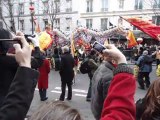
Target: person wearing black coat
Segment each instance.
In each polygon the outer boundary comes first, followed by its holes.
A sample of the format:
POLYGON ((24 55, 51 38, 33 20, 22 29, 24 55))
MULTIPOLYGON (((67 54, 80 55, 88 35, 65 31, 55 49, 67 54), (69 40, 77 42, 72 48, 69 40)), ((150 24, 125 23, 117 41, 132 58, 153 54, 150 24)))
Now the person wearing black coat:
MULTIPOLYGON (((31 49, 29 45, 25 40, 23 36, 21 37, 17 37, 21 39, 23 46, 22 50, 20 47, 20 45, 14 45, 14 46, 16 50, 15 57, 16 61, 19 66, 17 69, 16 73, 13 80, 12 80, 7 94, 1 107, 0 108, 0 120, 24 120, 30 106, 31 102, 33 98, 34 92, 39 74, 38 71, 31 69, 31 49)), ((1 73, 0 73, 1 76, 3 74, 1 73)), ((3 80, 2 78, 1 81, 3 80)), ((5 82, 5 79, 4 80, 5 82)))
POLYGON ((74 76, 74 69, 73 71, 74 65, 74 59, 70 53, 69 51, 69 47, 65 46, 62 48, 63 54, 61 57, 61 65, 60 70, 61 82, 61 86, 62 92, 60 96, 59 100, 64 101, 66 88, 66 84, 68 87, 68 93, 67 100, 71 100, 72 98, 72 83, 74 76))
MULTIPOLYGON (((0 106, 1 106, 7 93, 8 93, 9 88, 12 81, 13 80, 17 70, 18 66, 19 66, 17 62, 16 61, 15 57, 8 55, 7 54, 7 49, 10 49, 8 48, 7 47, 7 43, 3 42, 0 42, 0 53, 4 53, 2 54, 0 54, 0 72, 1 76, 0 85, 0 106)), ((38 43, 33 44, 35 45, 35 49, 32 53, 31 67, 35 69, 36 69, 41 66, 41 65, 43 62, 43 58, 38 45, 36 44, 38 43)), ((0 39, 7 39, 11 38, 11 37, 10 33, 6 30, 4 29, 0 29, 0 34, 1 32, 0 39)))

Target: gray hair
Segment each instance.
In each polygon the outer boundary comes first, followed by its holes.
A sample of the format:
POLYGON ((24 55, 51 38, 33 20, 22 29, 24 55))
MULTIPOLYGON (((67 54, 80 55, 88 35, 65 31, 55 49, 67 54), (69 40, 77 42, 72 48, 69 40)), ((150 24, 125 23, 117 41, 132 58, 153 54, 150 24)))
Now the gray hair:
POLYGON ((43 104, 45 105, 40 106, 40 108, 34 113, 32 115, 28 120, 82 120, 82 119, 79 113, 76 109, 72 108, 65 103, 66 102, 58 101, 50 101, 52 102, 47 102, 43 104))
POLYGON ((148 51, 146 49, 144 52, 143 50, 143 55, 148 55, 148 51))
POLYGON ((69 51, 69 47, 67 46, 66 46, 62 47, 63 54, 64 53, 70 52, 69 51))

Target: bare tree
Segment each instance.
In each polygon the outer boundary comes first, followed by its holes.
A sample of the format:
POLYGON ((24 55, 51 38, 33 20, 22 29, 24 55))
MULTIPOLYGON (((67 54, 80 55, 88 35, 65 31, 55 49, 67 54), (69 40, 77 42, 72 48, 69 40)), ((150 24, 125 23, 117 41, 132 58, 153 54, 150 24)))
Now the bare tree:
POLYGON ((51 23, 52 29, 54 25, 54 21, 56 20, 57 13, 59 12, 59 10, 58 6, 59 0, 53 0, 47 1, 47 5, 45 1, 44 3, 43 0, 42 1, 42 3, 44 4, 44 8, 43 12, 44 10, 44 15, 48 15, 51 23))
POLYGON ((160 1, 158 0, 144 0, 145 4, 148 6, 150 6, 153 11, 153 13, 156 15, 154 16, 159 16, 160 14, 160 1))
POLYGON ((13 11, 13 0, 2 0, 0 1, 2 5, 2 7, 3 5, 5 10, 1 10, 4 11, 1 13, 7 13, 5 14, 9 16, 4 16, 4 14, 2 15, 2 19, 7 29, 12 30, 10 31, 16 32, 15 23, 13 11), (8 25, 5 18, 7 17, 10 18, 11 26, 8 26, 8 25))

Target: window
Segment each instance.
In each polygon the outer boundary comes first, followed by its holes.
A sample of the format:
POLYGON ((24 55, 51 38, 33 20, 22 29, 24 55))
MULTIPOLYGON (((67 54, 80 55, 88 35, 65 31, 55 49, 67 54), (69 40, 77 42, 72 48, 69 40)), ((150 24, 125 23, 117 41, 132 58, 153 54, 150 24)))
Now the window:
POLYGON ((43 13, 46 14, 48 13, 49 8, 48 1, 44 1, 46 2, 43 2, 44 10, 43 8, 43 13))
POLYGON ((58 3, 55 3, 56 7, 56 12, 60 12, 60 2, 56 2, 58 3))
POLYGON ((160 0, 156 0, 152 1, 155 2, 153 4, 153 8, 160 8, 160 0))
POLYGON ((72 12, 72 8, 66 8, 66 12, 72 12))
POLYGON ((71 24, 72 20, 72 18, 66 18, 66 25, 67 23, 66 30, 68 30, 69 32, 71 24))
POLYGON ((24 31, 24 20, 20 20, 20 30, 23 31, 24 31))
POLYGON ((124 0, 119 0, 119 8, 122 9, 124 8, 124 0))
POLYGON ((2 19, 2 7, 0 7, 0 19, 2 19))
POLYGON ((48 24, 48 19, 44 19, 43 22, 44 20, 44 26, 46 27, 48 24))
POLYGON ((101 11, 103 12, 108 11, 108 0, 102 0, 102 6, 101 11))
POLYGON ((152 19, 153 23, 157 25, 160 25, 160 16, 153 16, 152 19))
POLYGON ((91 0, 87 0, 87 12, 93 12, 93 1, 91 0))
POLYGON ((34 2, 31 1, 30 4, 32 6, 34 6, 34 2))
POLYGON ((86 19, 86 27, 88 28, 92 28, 92 19, 86 19))
POLYGON ((143 1, 141 0, 135 0, 135 10, 139 9, 143 9, 143 1))
POLYGON ((54 23, 55 28, 60 29, 60 19, 58 18, 56 19, 55 20, 55 25, 54 23))
POLYGON ((66 4, 66 12, 72 12, 72 1, 68 1, 66 4))
POLYGON ((107 30, 107 26, 108 20, 107 18, 102 18, 101 21, 101 29, 103 30, 107 30))
POLYGON ((21 3, 19 5, 19 15, 23 15, 24 13, 24 5, 25 4, 21 3))

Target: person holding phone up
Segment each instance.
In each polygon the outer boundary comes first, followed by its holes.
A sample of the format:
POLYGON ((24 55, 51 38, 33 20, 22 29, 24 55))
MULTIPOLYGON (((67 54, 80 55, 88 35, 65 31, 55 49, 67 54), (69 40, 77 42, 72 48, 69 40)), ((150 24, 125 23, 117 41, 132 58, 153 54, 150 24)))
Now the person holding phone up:
POLYGON ((133 74, 133 70, 127 66, 127 61, 125 56, 113 45, 108 45, 106 50, 103 51, 105 56, 107 56, 111 57, 116 61, 117 61, 118 66, 116 68, 113 72, 114 74, 114 76, 112 80, 108 90, 108 94, 104 102, 103 108, 101 116, 101 120, 135 120, 136 114, 136 109, 134 101, 134 97, 136 86, 136 81, 133 74))
MULTIPOLYGON (((4 54, 0 54, 0 72, 1 76, 0 85, 0 107, 4 101, 5 97, 8 93, 8 91, 10 87, 12 80, 13 80, 17 70, 19 66, 17 62, 16 61, 15 56, 13 53, 12 55, 7 53, 9 48, 8 43, 7 41, 2 41, 4 42, 0 42, 0 53, 2 53, 4 54)), ((32 51, 31 64, 31 68, 36 69, 40 67, 42 65, 43 61, 43 57, 40 51, 39 45, 39 41, 35 36, 34 38, 30 37, 29 39, 31 40, 34 46, 34 51, 32 51)), ((0 39, 13 39, 13 38, 10 32, 2 28, 0 28, 0 39)), ((19 32, 16 34, 19 36, 24 36, 23 33, 19 32)))
MULTIPOLYGON (((30 106, 31 102, 32 101, 35 88, 37 82, 38 76, 39 75, 37 71, 32 69, 31 66, 31 51, 32 51, 29 45, 22 34, 22 33, 19 32, 18 35, 20 36, 17 36, 13 39, 16 39, 20 40, 22 44, 22 49, 19 44, 15 44, 14 46, 15 50, 15 59, 17 63, 19 66, 17 69, 16 73, 13 80, 12 81, 7 94, 5 98, 4 97, 4 101, 0 108, 0 120, 24 120, 30 106)), ((2 74, 1 72, 0 74, 2 74)))

